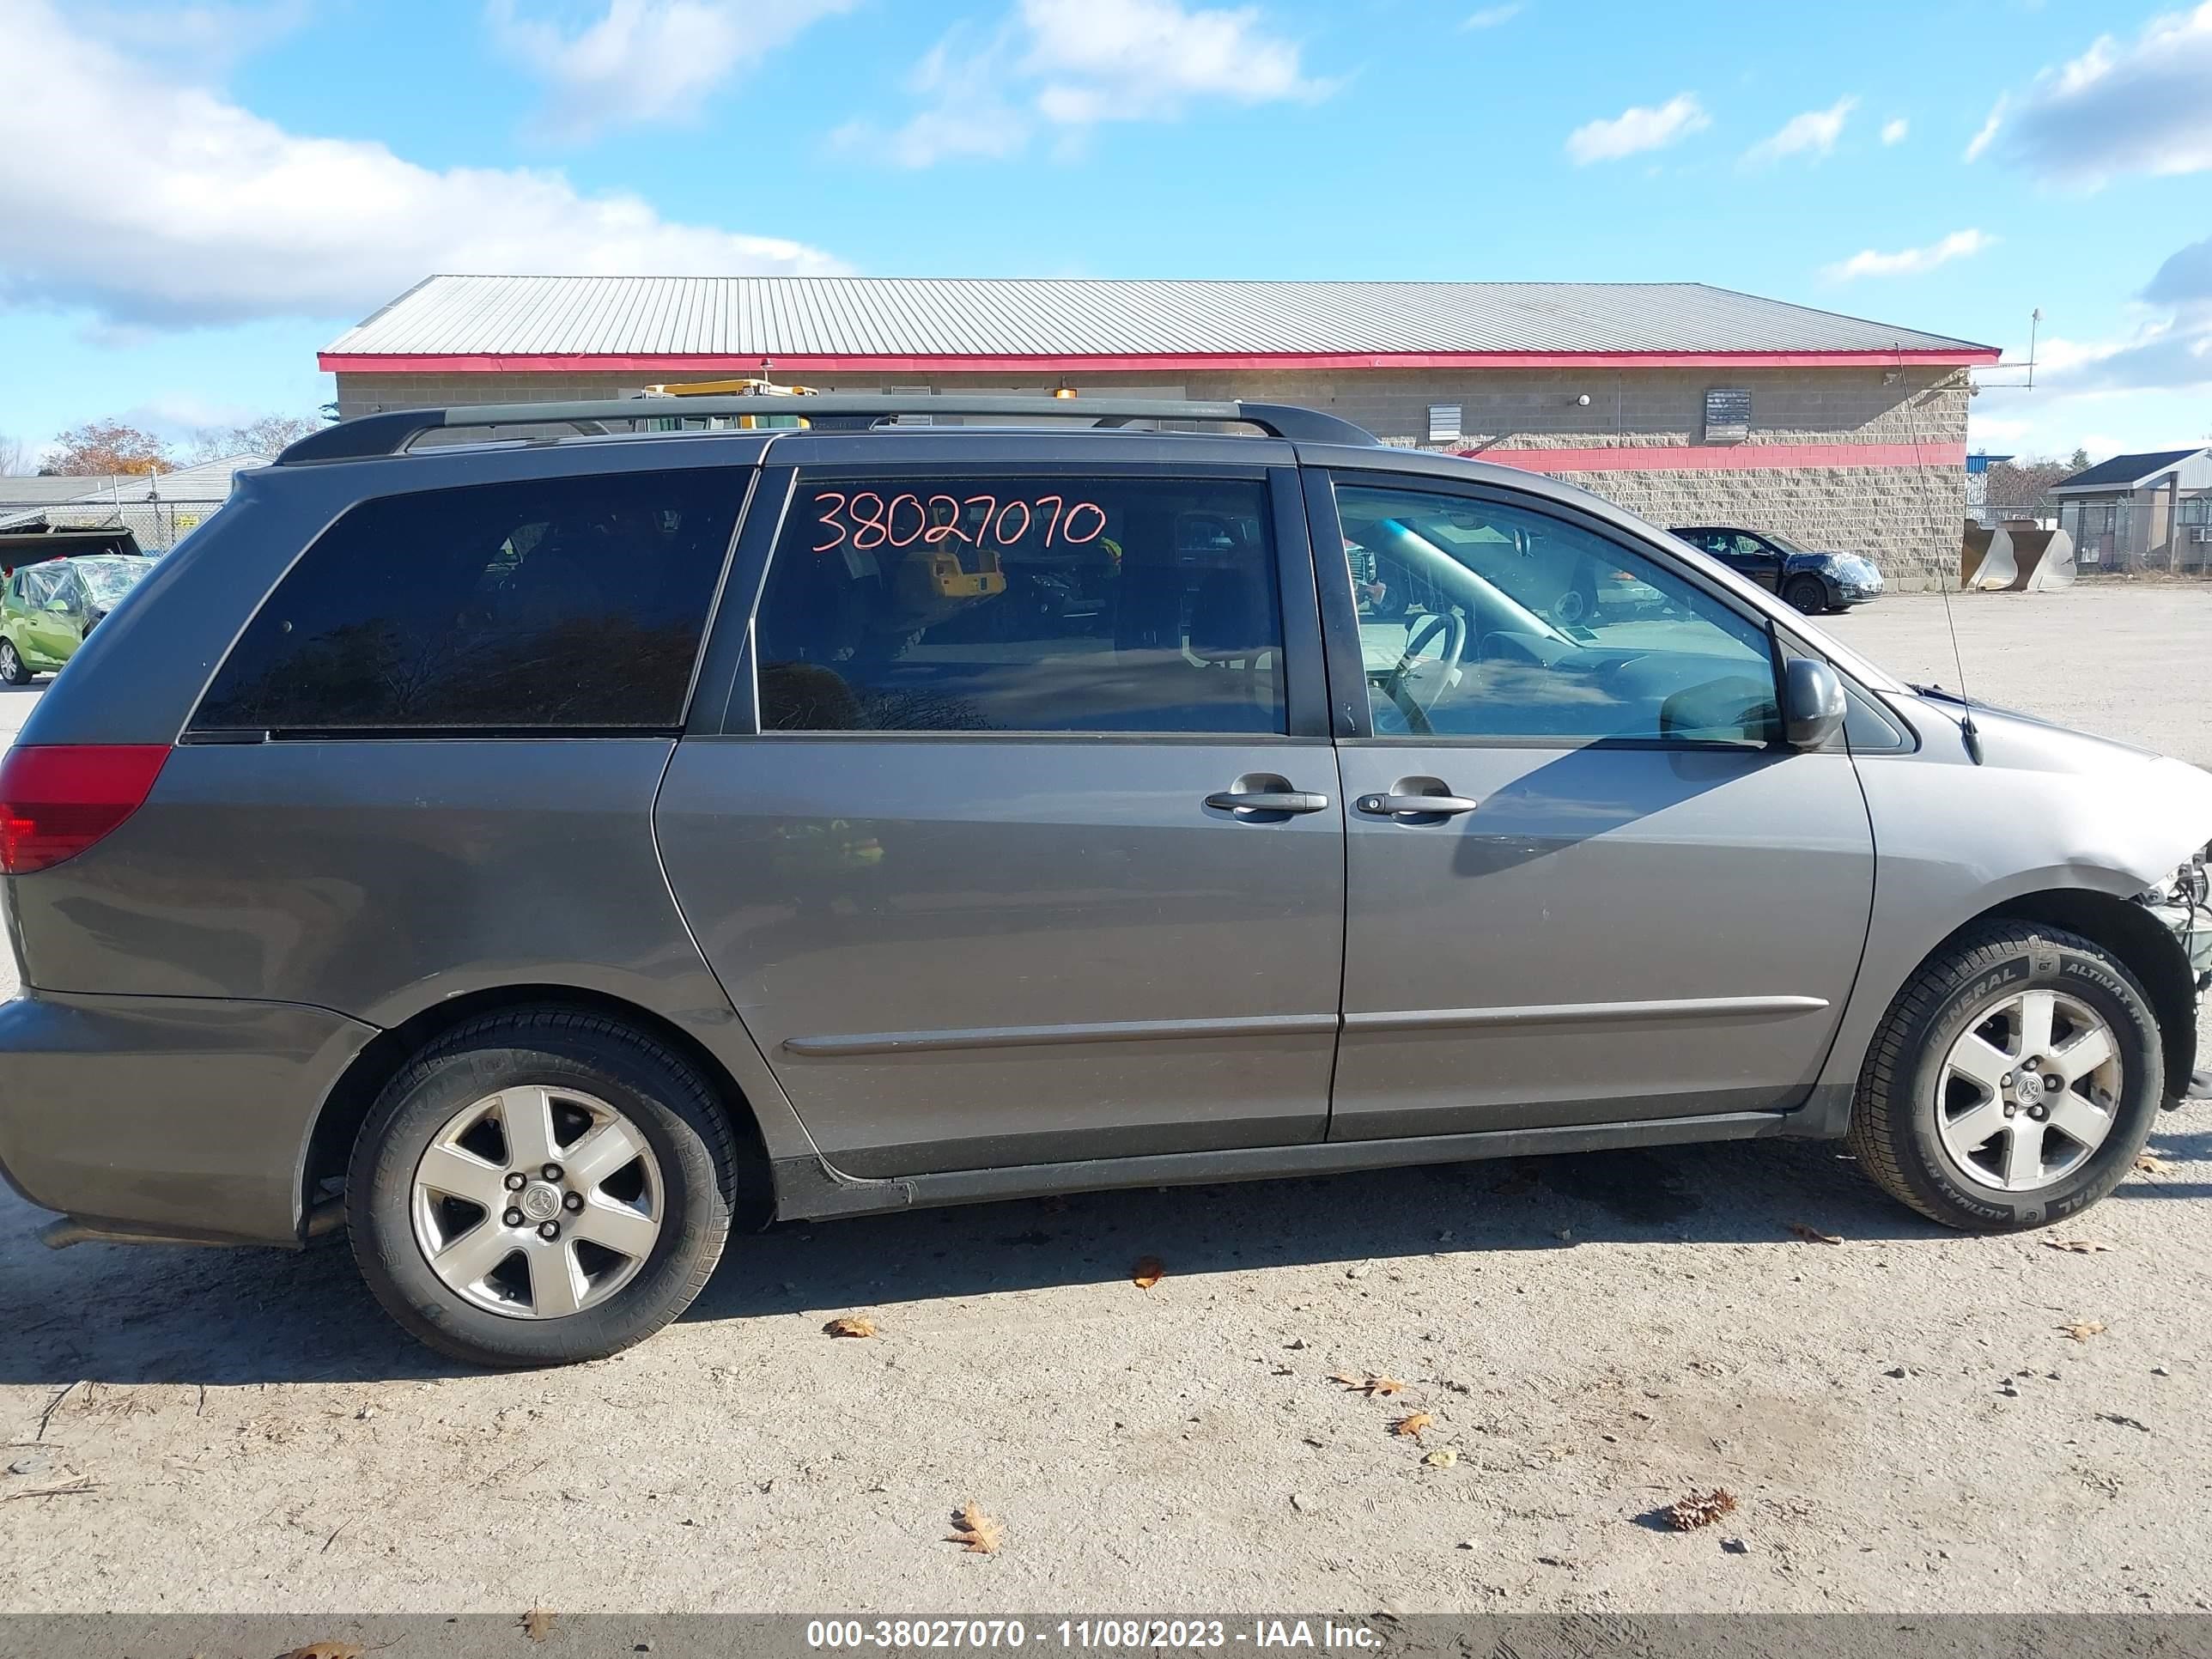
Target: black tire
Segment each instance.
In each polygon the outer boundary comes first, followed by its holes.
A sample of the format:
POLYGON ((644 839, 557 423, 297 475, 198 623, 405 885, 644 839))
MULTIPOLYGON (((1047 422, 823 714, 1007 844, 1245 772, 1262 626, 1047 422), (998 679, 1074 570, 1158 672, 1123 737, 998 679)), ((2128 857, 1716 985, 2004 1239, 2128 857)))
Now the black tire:
POLYGON ((18 685, 30 683, 34 674, 23 661, 12 641, 0 639, 0 682, 18 685))
POLYGON ((722 1255, 736 1200, 738 1154, 732 1127, 710 1086, 690 1064, 661 1043, 616 1020, 580 1010, 537 1007, 474 1019, 435 1041, 399 1071, 371 1109, 355 1142, 345 1201, 353 1252, 373 1294, 397 1322, 434 1350, 473 1364, 500 1368, 551 1366, 603 1357, 641 1342, 678 1316, 696 1297, 722 1255), (572 1088, 605 1102, 641 1133, 660 1171, 664 1209, 659 1236, 630 1279, 602 1301, 564 1317, 517 1319, 465 1300, 434 1273, 415 1235, 410 1210, 416 1170, 434 1135, 469 1103, 507 1088, 532 1085, 572 1088))
POLYGON ((1933 1221, 1963 1231, 1998 1234, 2038 1227, 2075 1215, 2106 1195, 2126 1175, 2154 1126, 2164 1091, 2162 1045, 2148 998, 2130 970, 2102 948, 2079 936, 2037 924, 2004 922, 1984 925, 1952 941, 1927 963, 1899 993, 1875 1036, 1861 1073, 1848 1141, 1866 1174, 1894 1197, 1933 1221), (2032 1191, 2014 1193, 1975 1181, 1945 1152, 1937 1132, 1938 1089, 1944 1059, 1958 1038, 1990 1009, 2020 992, 2040 988, 2059 990, 2104 1019, 2112 1034, 2124 1073, 2110 1127, 2102 1141, 2058 1181, 2032 1191))
POLYGON ((1788 604, 1802 614, 1818 616, 1828 610, 1830 602, 1827 588, 1819 577, 1806 575, 1791 579, 1784 586, 1782 596, 1788 604))

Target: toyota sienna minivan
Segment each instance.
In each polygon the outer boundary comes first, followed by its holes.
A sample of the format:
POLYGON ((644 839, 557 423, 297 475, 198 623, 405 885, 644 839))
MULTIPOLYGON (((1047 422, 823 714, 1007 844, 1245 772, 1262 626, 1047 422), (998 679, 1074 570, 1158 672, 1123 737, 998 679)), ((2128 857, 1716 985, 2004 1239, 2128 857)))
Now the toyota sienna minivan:
MULTIPOLYGON (((1996 1233, 2069 1217, 2110 1191, 2192 1073, 2197 1001, 2212 966, 2212 777, 2185 764, 1903 684, 1714 559, 1581 490, 1525 472, 1390 447, 1325 413, 1248 404, 1173 404, 840 395, 813 398, 804 429, 670 431, 639 401, 378 414, 298 442, 120 601, 39 704, 0 768, 0 866, 22 994, 0 1009, 0 1165, 62 1244, 85 1239, 293 1244, 343 1226, 373 1292, 402 1326, 443 1352, 491 1366, 573 1362, 635 1344, 684 1309, 714 1268, 732 1225, 1035 1194, 1774 1135, 1845 1138, 1874 1181, 1938 1223, 1996 1233), (1637 602, 1561 611, 1557 598, 1627 580, 1637 602)), ((707 426, 744 408, 688 399, 707 426)))

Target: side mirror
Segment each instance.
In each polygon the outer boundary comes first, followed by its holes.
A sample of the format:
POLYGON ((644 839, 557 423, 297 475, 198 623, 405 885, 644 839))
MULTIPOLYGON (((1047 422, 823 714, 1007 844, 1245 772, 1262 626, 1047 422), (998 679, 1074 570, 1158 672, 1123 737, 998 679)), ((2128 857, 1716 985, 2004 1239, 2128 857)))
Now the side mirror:
POLYGON ((47 601, 44 608, 46 611, 66 616, 71 613, 72 607, 66 598, 58 597, 47 601))
POLYGON ((1846 716, 1846 701, 1843 683, 1832 667, 1824 661, 1801 657, 1790 659, 1786 665, 1784 688, 1784 737, 1790 746, 1802 750, 1824 748, 1841 731, 1846 716))

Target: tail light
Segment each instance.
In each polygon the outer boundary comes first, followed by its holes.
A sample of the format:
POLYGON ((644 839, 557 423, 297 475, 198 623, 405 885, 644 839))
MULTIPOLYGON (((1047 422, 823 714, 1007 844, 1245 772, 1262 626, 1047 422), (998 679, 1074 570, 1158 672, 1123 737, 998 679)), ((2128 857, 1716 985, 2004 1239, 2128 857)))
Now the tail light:
POLYGON ((166 745, 17 745, 0 759, 0 870, 16 875, 45 869, 82 852, 123 823, 146 799, 170 752, 166 745))

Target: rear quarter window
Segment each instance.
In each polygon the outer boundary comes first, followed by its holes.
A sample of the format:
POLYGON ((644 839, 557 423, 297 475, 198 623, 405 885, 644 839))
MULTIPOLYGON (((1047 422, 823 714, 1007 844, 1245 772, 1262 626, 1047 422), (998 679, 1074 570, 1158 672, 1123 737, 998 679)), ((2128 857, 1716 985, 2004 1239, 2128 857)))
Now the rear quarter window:
POLYGON ((313 732, 677 727, 743 496, 743 475, 713 468, 481 485, 377 498, 353 507, 306 550, 258 610, 204 696, 191 729, 313 732))

